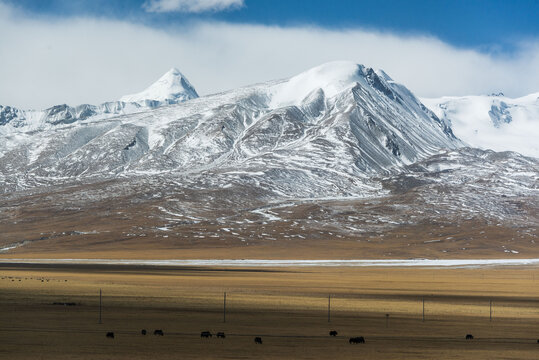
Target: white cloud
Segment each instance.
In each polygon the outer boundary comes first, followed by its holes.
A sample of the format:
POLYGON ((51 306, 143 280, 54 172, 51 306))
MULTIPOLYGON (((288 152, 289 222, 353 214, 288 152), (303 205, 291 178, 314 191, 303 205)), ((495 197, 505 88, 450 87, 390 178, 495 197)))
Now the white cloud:
POLYGON ((243 6, 244 2, 243 0, 147 0, 143 5, 144 9, 149 12, 178 12, 197 13, 209 11, 220 11, 231 8, 235 8, 243 6))
POLYGON ((415 35, 406 36, 357 29, 331 30, 312 27, 277 27, 204 22, 186 24, 179 28, 159 30, 132 23, 102 19, 80 18, 62 20, 32 19, 0 3, 0 104, 29 108, 40 108, 62 103, 72 104, 95 103, 117 99, 123 95, 141 91, 172 67, 178 67, 189 79, 200 94, 207 94, 254 83, 291 76, 321 63, 336 60, 349 60, 384 70, 397 81, 403 83, 419 96, 430 97, 449 95, 481 94, 502 91, 509 96, 518 96, 539 91, 539 41, 532 41, 519 43, 517 53, 506 57, 453 47, 435 38, 415 35))

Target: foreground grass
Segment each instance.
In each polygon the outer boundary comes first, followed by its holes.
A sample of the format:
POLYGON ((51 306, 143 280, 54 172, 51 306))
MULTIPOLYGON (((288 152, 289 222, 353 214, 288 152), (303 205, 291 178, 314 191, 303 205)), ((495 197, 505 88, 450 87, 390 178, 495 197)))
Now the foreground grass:
POLYGON ((12 267, 5 265, 0 269, 0 358, 21 359, 100 359, 259 358, 282 358, 341 359, 362 357, 368 359, 536 359, 539 352, 537 324, 539 320, 539 273, 536 268, 461 269, 326 268, 258 270, 253 269, 171 268, 96 266, 12 267), (227 339, 200 339, 200 331, 225 331, 227 339), (366 345, 348 345, 348 337, 365 336, 366 345), (102 324, 99 324, 99 288, 103 291, 102 324), (226 323, 223 318, 223 292, 227 294, 226 323), (163 329, 165 337, 152 336, 153 329, 163 329), (331 317, 328 323, 328 297, 331 293, 331 317), (75 302, 75 306, 52 305, 56 302, 75 302), (257 346, 252 339, 261 335, 264 343, 257 346), (476 337, 472 342, 463 339, 468 332, 476 337), (114 331, 115 339, 104 338, 107 331, 114 331), (327 335, 333 328, 340 334, 334 338, 327 335), (140 329, 147 329, 151 335, 140 336, 140 329), (423 321, 423 297, 425 301, 425 321, 423 321), (490 322, 490 300, 493 304, 490 322))

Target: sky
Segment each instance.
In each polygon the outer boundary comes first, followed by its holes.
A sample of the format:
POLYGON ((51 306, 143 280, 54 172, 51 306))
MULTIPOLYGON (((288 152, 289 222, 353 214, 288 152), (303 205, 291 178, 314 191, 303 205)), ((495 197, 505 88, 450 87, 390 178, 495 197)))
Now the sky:
POLYGON ((115 0, 0 0, 0 104, 26 108, 43 108, 62 103, 73 105, 84 103, 96 104, 143 90, 172 67, 180 68, 201 95, 213 93, 254 83, 288 77, 328 61, 348 60, 383 70, 421 97, 455 96, 504 92, 507 96, 516 97, 539 91, 539 0, 475 0, 406 0, 332 0, 115 0))

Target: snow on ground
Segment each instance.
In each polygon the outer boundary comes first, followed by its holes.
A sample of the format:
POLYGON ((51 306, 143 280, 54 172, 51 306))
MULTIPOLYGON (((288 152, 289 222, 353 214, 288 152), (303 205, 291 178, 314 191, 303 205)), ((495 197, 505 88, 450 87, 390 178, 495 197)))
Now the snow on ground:
POLYGON ((273 213, 270 212, 272 211, 261 209, 256 209, 258 210, 253 210, 250 212, 255 213, 261 215, 270 221, 277 221, 282 219, 273 213))
POLYGON ((19 247, 23 246, 28 242, 24 241, 22 242, 10 244, 2 248, 0 248, 0 252, 5 252, 19 247))
POLYGON ((539 266, 539 259, 432 259, 356 260, 276 260, 254 259, 203 259, 181 260, 155 260, 109 259, 0 259, 0 263, 49 264, 83 264, 106 265, 135 265, 158 266, 210 266, 233 267, 335 267, 420 267, 438 268, 440 267, 463 268, 471 268, 505 266, 539 266))

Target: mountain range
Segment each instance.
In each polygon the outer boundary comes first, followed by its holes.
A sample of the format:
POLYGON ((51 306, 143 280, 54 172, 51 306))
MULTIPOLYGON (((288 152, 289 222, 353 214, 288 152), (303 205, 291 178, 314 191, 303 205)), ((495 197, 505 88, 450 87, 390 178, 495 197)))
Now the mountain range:
POLYGON ((249 245, 265 249, 267 242, 285 245, 291 249, 308 240, 309 247, 323 249, 342 242, 352 246, 341 254, 363 257, 382 256, 483 256, 529 254, 536 238, 539 164, 535 139, 539 101, 535 95, 513 100, 500 96, 432 99, 418 99, 404 86, 391 79, 385 72, 349 62, 334 62, 318 66, 296 76, 201 97, 181 72, 174 68, 143 92, 99 105, 57 106, 41 111, 28 111, 0 105, 0 191, 5 199, 0 206, 0 246, 10 252, 63 250, 69 252, 110 249, 120 245, 135 249, 227 246, 242 254, 249 245), (410 248, 411 235, 420 246, 410 248))

